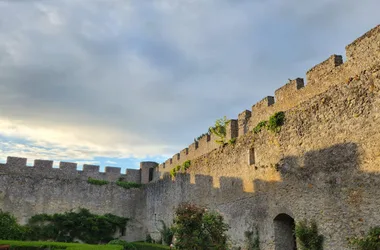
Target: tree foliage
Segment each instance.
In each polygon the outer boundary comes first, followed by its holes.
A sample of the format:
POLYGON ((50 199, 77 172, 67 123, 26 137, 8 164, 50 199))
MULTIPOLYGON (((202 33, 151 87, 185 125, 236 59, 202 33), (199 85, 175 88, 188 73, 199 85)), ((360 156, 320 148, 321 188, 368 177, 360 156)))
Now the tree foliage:
POLYGON ((229 121, 225 115, 223 118, 216 120, 215 124, 214 126, 209 128, 209 132, 217 136, 219 138, 215 141, 220 144, 224 144, 228 142, 226 140, 227 130, 227 126, 230 122, 230 119, 229 121))
POLYGON ((92 214, 89 210, 81 208, 77 213, 72 211, 61 214, 55 214, 51 215, 45 214, 34 215, 29 221, 28 225, 31 229, 30 239, 35 240, 51 240, 61 242, 72 242, 75 240, 80 240, 84 242, 93 244, 96 243, 106 243, 113 239, 114 234, 119 230, 123 230, 126 226, 128 219, 111 214, 99 215, 92 214))
POLYGON ((199 207, 195 205, 187 203, 182 203, 177 209, 175 214, 176 216, 174 222, 174 230, 176 239, 175 242, 176 249, 186 249, 201 250, 210 249, 221 250, 227 249, 227 237, 226 232, 229 227, 224 221, 222 216, 215 212, 211 212, 204 208, 199 207))
POLYGON ((29 232, 29 230, 27 227, 19 225, 15 217, 9 213, 8 212, 4 212, 0 210, 0 239, 3 240, 25 240, 29 232))

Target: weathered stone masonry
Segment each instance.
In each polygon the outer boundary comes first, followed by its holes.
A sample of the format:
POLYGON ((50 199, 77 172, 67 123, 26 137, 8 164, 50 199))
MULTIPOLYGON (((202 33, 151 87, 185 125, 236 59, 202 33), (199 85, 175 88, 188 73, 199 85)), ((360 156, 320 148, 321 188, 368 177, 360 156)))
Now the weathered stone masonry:
POLYGON ((158 238, 159 220, 164 220, 169 226, 172 222, 174 209, 181 202, 192 202, 218 210, 223 214, 231 227, 229 233, 233 246, 243 246, 245 231, 259 230, 261 249, 291 249, 293 244, 290 231, 292 220, 315 219, 325 239, 325 249, 350 249, 345 238, 367 232, 370 227, 380 225, 380 135, 379 131, 380 113, 380 25, 346 47, 347 61, 343 63, 342 57, 335 54, 306 73, 307 84, 300 78, 291 81, 276 91, 274 97, 267 97, 239 115, 237 120, 232 120, 228 129, 228 138, 237 138, 236 144, 221 146, 217 144, 213 135, 205 136, 162 164, 147 162, 141 164, 140 170, 128 170, 125 175, 120 174, 120 169, 106 168, 106 173, 99 173, 99 167, 85 166, 82 171, 76 171, 76 165, 62 163, 59 170, 51 168, 52 162, 36 161, 34 168, 26 167, 26 159, 8 158, 7 164, 0 165, 0 208, 14 213, 22 221, 37 213, 45 212, 49 213, 66 211, 79 206, 88 208, 99 213, 110 212, 135 219, 128 228, 129 239, 144 239, 147 233, 158 238), (259 121, 265 120, 277 111, 285 111, 285 123, 277 134, 264 130, 257 134, 251 132, 259 121), (113 181, 123 178, 128 181, 148 183, 143 189, 124 190, 113 184, 99 187, 86 183, 88 177, 113 181), (191 166, 185 174, 179 174, 173 181, 168 175, 169 170, 187 160, 191 160, 191 166))

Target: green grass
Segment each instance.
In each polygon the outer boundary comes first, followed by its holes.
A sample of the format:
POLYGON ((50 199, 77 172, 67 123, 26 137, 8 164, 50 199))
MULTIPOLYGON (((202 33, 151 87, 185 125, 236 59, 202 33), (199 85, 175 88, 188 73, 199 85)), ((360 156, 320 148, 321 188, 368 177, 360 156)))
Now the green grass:
POLYGON ((95 245, 75 243, 71 243, 51 242, 45 242, 35 241, 37 242, 29 241, 18 241, 4 240, 0 240, 0 245, 10 245, 12 250, 13 249, 43 249, 47 248, 54 249, 79 250, 122 250, 123 248, 122 246, 118 245, 95 245))
POLYGON ((171 249, 167 246, 156 244, 154 244, 142 242, 133 242, 133 245, 139 250, 154 250, 171 249))

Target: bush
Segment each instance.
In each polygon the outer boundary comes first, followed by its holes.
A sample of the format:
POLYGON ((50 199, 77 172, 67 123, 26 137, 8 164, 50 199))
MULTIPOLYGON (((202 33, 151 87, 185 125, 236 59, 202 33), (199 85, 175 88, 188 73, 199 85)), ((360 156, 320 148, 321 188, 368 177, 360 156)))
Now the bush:
POLYGON ((282 112, 278 112, 271 116, 268 121, 260 121, 253 130, 254 133, 256 134, 260 132, 261 132, 261 130, 265 128, 266 129, 269 131, 275 132, 276 133, 280 131, 281 127, 284 123, 285 119, 285 113, 281 111, 282 112))
POLYGON ((279 132, 279 131, 281 127, 284 123, 285 117, 285 113, 283 112, 278 112, 276 113, 270 117, 267 126, 268 130, 274 132, 279 132))
POLYGON ((27 227, 19 225, 17 222, 16 218, 8 212, 4 212, 0 210, 0 240, 25 240, 29 232, 29 230, 27 227))
POLYGON ((173 230, 169 227, 167 227, 163 220, 160 220, 160 221, 162 224, 162 230, 160 230, 161 236, 163 242, 161 242, 165 245, 169 246, 172 242, 174 234, 173 230))
POLYGON ((323 236, 318 234, 318 232, 317 225, 315 221, 312 221, 309 226, 307 220, 305 220, 298 223, 297 222, 295 229, 295 233, 297 240, 297 246, 298 246, 300 250, 323 250, 323 236))
POLYGON ((126 226, 128 218, 120 217, 112 214, 98 215, 92 214, 86 209, 80 209, 79 212, 67 212, 63 214, 56 214, 52 215, 42 214, 31 217, 28 224, 31 229, 30 239, 35 240, 49 240, 61 242, 72 242, 77 239, 87 243, 103 243, 108 242, 113 239, 113 236, 117 230, 123 230, 126 226))
POLYGON ((254 133, 256 134, 260 132, 261 132, 262 129, 267 127, 267 121, 260 121, 253 130, 254 133))
POLYGON ((184 203, 177 208, 176 212, 175 223, 173 228, 176 238, 175 245, 177 249, 191 249, 195 250, 212 249, 218 250, 227 249, 227 237, 225 233, 228 229, 228 225, 223 220, 222 216, 215 212, 210 212, 205 209, 192 204, 184 203))
POLYGON ((349 239, 349 243, 354 246, 358 248, 356 249, 363 250, 379 250, 380 248, 380 227, 374 227, 369 230, 368 234, 364 237, 356 237, 349 239))
POLYGON ((260 250, 260 243, 259 234, 257 228, 256 228, 255 232, 256 232, 254 237, 254 231, 247 231, 244 233, 246 240, 246 249, 251 250, 260 250))

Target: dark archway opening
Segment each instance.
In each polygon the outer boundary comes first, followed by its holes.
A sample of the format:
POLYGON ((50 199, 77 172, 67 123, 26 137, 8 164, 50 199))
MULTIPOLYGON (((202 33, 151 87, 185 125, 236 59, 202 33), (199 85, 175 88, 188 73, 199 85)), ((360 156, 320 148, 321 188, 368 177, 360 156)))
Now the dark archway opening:
POLYGON ((297 249, 296 244, 296 240, 294 232, 295 228, 295 224, 294 219, 290 216, 286 214, 279 214, 279 215, 275 217, 274 221, 275 241, 275 250, 295 250, 297 249))

